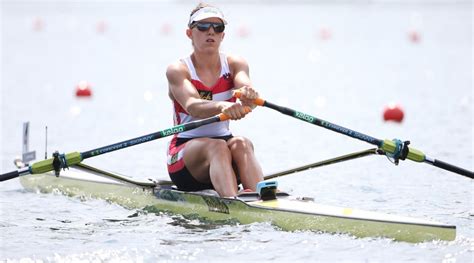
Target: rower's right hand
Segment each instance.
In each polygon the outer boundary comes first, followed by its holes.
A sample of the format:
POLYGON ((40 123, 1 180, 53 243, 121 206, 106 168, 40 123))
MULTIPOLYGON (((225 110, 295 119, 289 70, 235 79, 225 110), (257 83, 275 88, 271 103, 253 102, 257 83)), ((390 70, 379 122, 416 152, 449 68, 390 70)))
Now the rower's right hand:
POLYGON ((254 104, 254 101, 259 98, 259 95, 257 91, 251 86, 244 86, 235 91, 234 89, 234 95, 235 97, 235 92, 239 92, 240 94, 239 99, 242 105, 249 107, 252 109, 254 109, 258 106, 254 104))
POLYGON ((228 116, 233 120, 237 120, 241 119, 247 115, 251 111, 250 107, 243 106, 242 104, 235 102, 237 103, 226 102, 223 107, 221 112, 228 116))

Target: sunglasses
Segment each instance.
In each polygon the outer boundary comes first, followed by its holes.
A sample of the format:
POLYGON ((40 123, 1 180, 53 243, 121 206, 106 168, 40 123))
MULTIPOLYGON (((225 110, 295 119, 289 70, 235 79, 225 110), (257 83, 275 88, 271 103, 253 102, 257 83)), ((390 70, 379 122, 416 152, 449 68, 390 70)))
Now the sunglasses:
POLYGON ((224 32, 225 28, 225 24, 223 23, 204 22, 195 22, 195 23, 191 25, 191 28, 197 27, 198 30, 202 32, 207 32, 211 27, 211 25, 213 29, 216 33, 220 33, 224 32))

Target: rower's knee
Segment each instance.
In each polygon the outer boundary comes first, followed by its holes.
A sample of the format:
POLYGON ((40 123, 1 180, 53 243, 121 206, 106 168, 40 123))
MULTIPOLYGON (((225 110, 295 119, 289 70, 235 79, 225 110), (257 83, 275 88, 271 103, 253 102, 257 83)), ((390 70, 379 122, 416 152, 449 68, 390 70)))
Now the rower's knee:
POLYGON ((208 145, 210 152, 213 156, 217 156, 223 158, 230 158, 231 160, 231 153, 229 150, 229 148, 226 141, 224 140, 211 140, 208 145))
POLYGON ((248 139, 244 137, 235 137, 228 141, 228 146, 232 153, 236 153, 253 152, 253 146, 252 142, 248 139))

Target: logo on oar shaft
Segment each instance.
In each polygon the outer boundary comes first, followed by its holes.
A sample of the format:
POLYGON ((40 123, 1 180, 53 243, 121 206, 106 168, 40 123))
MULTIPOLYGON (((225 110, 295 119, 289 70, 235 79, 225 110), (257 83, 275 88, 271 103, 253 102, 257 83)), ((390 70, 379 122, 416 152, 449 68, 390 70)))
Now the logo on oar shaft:
POLYGON ((301 112, 295 111, 295 115, 294 115, 295 117, 308 122, 313 123, 315 119, 313 116, 306 114, 301 112))
POLYGON ((178 133, 183 132, 184 130, 183 124, 179 126, 174 127, 161 131, 161 134, 163 137, 178 133))
POLYGON ((147 135, 141 137, 118 143, 104 147, 98 149, 90 152, 90 155, 93 156, 102 154, 118 150, 129 147, 134 145, 143 143, 154 140, 156 139, 155 135, 147 135))

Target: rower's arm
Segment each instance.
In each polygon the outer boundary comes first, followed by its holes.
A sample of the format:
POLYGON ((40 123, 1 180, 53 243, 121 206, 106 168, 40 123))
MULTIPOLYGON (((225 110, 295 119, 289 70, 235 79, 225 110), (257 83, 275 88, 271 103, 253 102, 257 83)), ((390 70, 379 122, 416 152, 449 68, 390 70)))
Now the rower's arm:
POLYGON ((229 55, 228 58, 229 65, 232 71, 232 75, 234 76, 233 83, 234 81, 234 87, 238 89, 245 86, 251 87, 252 85, 249 75, 249 68, 248 64, 245 60, 245 59, 239 56, 233 56, 229 55))
POLYGON ((256 105, 252 102, 260 96, 255 89, 254 89, 250 79, 249 66, 245 59, 241 57, 237 56, 228 56, 228 61, 234 77, 233 81, 235 89, 239 89, 241 95, 239 99, 244 106, 248 106, 255 109, 256 105))
POLYGON ((192 116, 199 118, 206 118, 221 113, 224 107, 223 102, 215 102, 201 99, 198 92, 190 80, 189 72, 184 64, 180 62, 176 62, 167 67, 166 75, 168 80, 170 96, 171 98, 176 100, 184 109, 187 112, 192 116))

